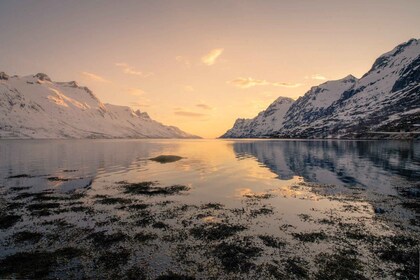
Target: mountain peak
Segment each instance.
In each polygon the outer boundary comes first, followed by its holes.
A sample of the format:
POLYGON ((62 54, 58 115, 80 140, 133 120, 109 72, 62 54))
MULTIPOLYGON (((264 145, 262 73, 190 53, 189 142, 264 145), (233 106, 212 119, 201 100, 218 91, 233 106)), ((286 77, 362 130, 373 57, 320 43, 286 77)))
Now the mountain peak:
POLYGON ((0 80, 8 80, 9 79, 9 75, 8 75, 4 72, 0 72, 0 80))
POLYGON ((234 124, 235 125, 240 125, 245 123, 251 119, 241 118, 237 118, 234 124))
POLYGON ((415 45, 420 43, 420 39, 417 39, 413 38, 409 40, 408 41, 397 46, 394 50, 402 50, 410 46, 415 45))
POLYGON ((147 112, 141 112, 139 109, 134 112, 137 116, 147 119, 151 119, 147 112))
POLYGON ((288 103, 292 103, 295 101, 292 98, 280 96, 281 97, 279 97, 272 103, 281 103, 279 104, 288 103))
POLYGON ((418 49, 420 45, 420 39, 410 39, 410 40, 401 44, 397 46, 392 50, 386 53, 385 53, 375 60, 375 61, 370 70, 367 74, 373 71, 383 68, 387 67, 389 65, 394 65, 394 61, 400 54, 405 53, 407 53, 400 59, 405 60, 405 56, 411 57, 413 59, 418 56, 418 49))
POLYGON ((356 81, 357 79, 356 77, 351 74, 348 75, 342 79, 340 80, 345 81, 356 81))
POLYGON ((325 85, 339 84, 344 82, 345 83, 349 82, 353 83, 357 81, 358 79, 354 76, 351 74, 348 75, 340 79, 327 81, 320 85, 320 86, 325 85))
POLYGON ((44 73, 38 73, 35 75, 33 76, 35 77, 42 81, 47 81, 52 82, 52 81, 48 75, 44 73))
POLYGON ((80 87, 79 86, 76 81, 70 81, 69 83, 68 81, 68 85, 71 87, 75 87, 74 88, 80 87))

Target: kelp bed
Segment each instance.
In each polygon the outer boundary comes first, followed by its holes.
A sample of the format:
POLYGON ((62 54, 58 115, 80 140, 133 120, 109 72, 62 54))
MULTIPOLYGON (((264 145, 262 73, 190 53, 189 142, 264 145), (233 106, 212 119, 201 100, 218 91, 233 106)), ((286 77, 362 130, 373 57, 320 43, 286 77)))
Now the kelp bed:
MULTIPOLYGON (((238 206, 232 207, 219 202, 209 202, 185 203, 180 197, 189 195, 192 190, 186 185, 162 185, 155 181, 135 182, 119 181, 107 187, 110 191, 103 193, 100 188, 92 188, 92 183, 65 193, 54 188, 34 189, 30 184, 32 175, 20 174, 8 178, 8 182, 18 182, 15 187, 6 186, 0 187, 0 278, 41 278, 154 279, 414 279, 418 278, 419 248, 419 205, 418 186, 400 189, 400 196, 368 196, 363 189, 347 189, 338 195, 333 191, 336 187, 301 183, 290 187, 287 191, 272 189, 264 193, 245 193, 239 200, 238 206), (314 205, 308 213, 296 213, 294 222, 284 218, 278 208, 276 199, 302 200, 314 205), (331 203, 331 207, 326 208, 324 203, 331 203)), ((64 182, 69 178, 45 176, 45 180, 64 182)))

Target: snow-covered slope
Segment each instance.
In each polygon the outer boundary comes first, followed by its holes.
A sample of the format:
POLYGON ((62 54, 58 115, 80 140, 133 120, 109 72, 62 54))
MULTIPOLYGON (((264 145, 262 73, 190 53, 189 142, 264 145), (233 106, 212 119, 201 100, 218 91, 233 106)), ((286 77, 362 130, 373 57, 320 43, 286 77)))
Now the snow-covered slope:
POLYGON ((0 138, 191 138, 196 136, 186 133, 173 126, 166 126, 150 118, 145 112, 135 111, 128 107, 104 104, 86 87, 79 87, 76 82, 53 82, 47 75, 40 73, 33 76, 20 77, 16 76, 11 77, 0 71, 0 138))
POLYGON ((294 101, 293 99, 285 97, 279 97, 265 110, 259 113, 255 118, 251 119, 237 119, 233 127, 225 133, 222 137, 225 138, 235 138, 258 137, 269 136, 278 131, 282 128, 282 125, 284 116, 294 101))
POLYGON ((303 96, 297 99, 285 116, 284 125, 284 129, 288 129, 288 131, 292 131, 294 129, 298 129, 302 130, 311 127, 314 122, 326 115, 330 114, 331 105, 341 98, 343 93, 353 88, 357 82, 357 78, 351 75, 339 80, 331 81, 326 82, 318 86, 313 87, 303 96))
MULTIPOLYGON (((350 75, 340 80, 327 82, 312 88, 303 96, 296 100, 290 107, 284 116, 281 123, 276 123, 276 128, 270 133, 270 137, 293 138, 393 138, 406 137, 411 138, 420 136, 420 39, 411 39, 379 57, 375 62, 372 67, 362 78, 358 79, 350 75)), ((221 137, 264 137, 268 134, 251 134, 236 130, 234 135, 227 133, 221 137)), ((259 131, 259 127, 253 127, 254 131, 259 131)))

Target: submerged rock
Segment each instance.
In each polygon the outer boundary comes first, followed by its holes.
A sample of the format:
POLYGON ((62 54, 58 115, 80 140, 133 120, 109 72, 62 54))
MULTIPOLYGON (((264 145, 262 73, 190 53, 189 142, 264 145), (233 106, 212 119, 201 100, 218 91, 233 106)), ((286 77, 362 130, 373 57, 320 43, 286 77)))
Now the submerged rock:
POLYGON ((174 162, 182 159, 182 157, 174 155, 162 155, 152 158, 150 158, 150 160, 158 162, 163 164, 168 163, 174 162))

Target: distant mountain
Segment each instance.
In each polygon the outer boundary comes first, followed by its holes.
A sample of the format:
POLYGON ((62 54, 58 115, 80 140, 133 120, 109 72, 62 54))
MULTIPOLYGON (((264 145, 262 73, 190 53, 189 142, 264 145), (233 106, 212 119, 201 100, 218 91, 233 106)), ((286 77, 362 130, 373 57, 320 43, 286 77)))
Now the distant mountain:
POLYGON ((147 113, 133 110, 130 107, 104 104, 86 87, 81 87, 75 82, 54 82, 45 74, 41 73, 31 76, 20 77, 8 75, 0 71, 0 138, 33 138, 37 139, 46 138, 198 138, 173 126, 166 126, 150 118, 147 113))
POLYGON ((225 138, 241 138, 261 136, 270 135, 274 134, 282 128, 282 124, 284 120, 284 116, 294 101, 293 99, 284 97, 280 97, 275 101, 265 110, 259 113, 255 118, 251 119, 237 119, 233 127, 229 130, 222 136, 225 138))
MULTIPOLYGON (((339 80, 326 82, 309 90, 305 95, 299 98, 286 109, 282 107, 271 113, 285 116, 273 122, 271 116, 263 117, 265 110, 252 120, 237 119, 233 127, 220 137, 225 138, 263 137, 284 138, 347 138, 351 139, 364 138, 420 138, 420 40, 412 39, 398 46, 391 51, 380 56, 374 63, 372 67, 362 78, 358 79, 351 75, 339 80), (254 120, 260 117, 258 124, 254 120)), ((277 99, 269 108, 276 105, 279 99, 277 99)))

